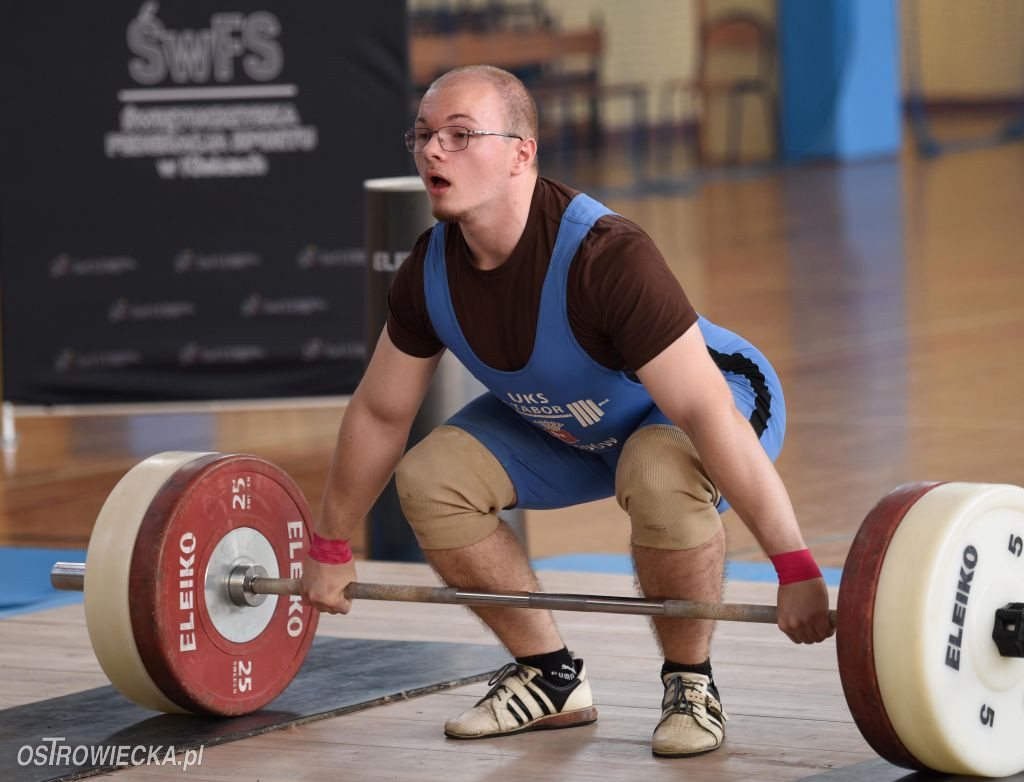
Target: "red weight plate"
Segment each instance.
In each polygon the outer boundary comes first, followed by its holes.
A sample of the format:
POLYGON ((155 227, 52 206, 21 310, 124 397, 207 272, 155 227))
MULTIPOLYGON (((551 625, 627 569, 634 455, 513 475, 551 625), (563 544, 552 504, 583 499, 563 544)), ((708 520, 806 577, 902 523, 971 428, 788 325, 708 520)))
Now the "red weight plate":
POLYGON ((878 754, 890 762, 906 768, 927 769, 906 748, 897 735, 887 715, 878 685, 873 646, 873 629, 875 598, 882 564, 892 537, 909 509, 928 492, 942 484, 938 482, 915 482, 902 485, 891 491, 869 511, 852 544, 844 565, 837 606, 837 652, 840 675, 846 699, 855 721, 865 739, 878 754))
POLYGON ((250 456, 213 454, 197 458, 176 471, 156 494, 143 519, 134 549, 130 573, 130 612, 134 636, 145 667, 155 683, 168 698, 187 710, 222 715, 238 715, 258 710, 279 695, 293 679, 304 660, 315 633, 319 614, 293 597, 280 596, 268 626, 252 640, 240 644, 228 640, 217 631, 206 608, 204 578, 211 553, 222 538, 236 528, 249 526, 267 538, 276 554, 280 577, 299 577, 312 526, 311 512, 299 489, 285 472, 264 460, 250 456))

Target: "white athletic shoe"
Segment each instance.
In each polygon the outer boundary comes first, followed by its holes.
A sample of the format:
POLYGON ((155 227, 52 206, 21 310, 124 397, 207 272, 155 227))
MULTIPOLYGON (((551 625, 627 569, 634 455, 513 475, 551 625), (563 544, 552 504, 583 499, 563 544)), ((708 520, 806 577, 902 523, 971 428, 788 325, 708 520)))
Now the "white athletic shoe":
POLYGON ((443 729, 447 736, 459 739, 475 739, 516 734, 532 730, 574 727, 594 722, 597 718, 583 660, 576 660, 577 675, 574 681, 564 686, 555 685, 544 679, 537 668, 509 662, 489 682, 491 689, 475 706, 447 722, 443 729))
POLYGON ((709 752, 718 748, 724 740, 724 723, 728 718, 719 699, 709 688, 710 678, 701 674, 691 673, 668 673, 663 676, 665 691, 662 703, 662 718, 654 732, 652 742, 652 753, 661 757, 682 757, 709 752))

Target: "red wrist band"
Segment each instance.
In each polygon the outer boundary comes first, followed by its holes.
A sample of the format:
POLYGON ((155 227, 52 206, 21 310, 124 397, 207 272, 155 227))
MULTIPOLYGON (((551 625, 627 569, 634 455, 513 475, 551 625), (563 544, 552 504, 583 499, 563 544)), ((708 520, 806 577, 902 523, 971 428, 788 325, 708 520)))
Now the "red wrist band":
POLYGON ((348 541, 344 540, 334 540, 326 539, 313 532, 311 536, 311 545, 308 556, 315 561, 324 564, 344 564, 352 560, 353 556, 348 541))
POLYGON ((808 548, 771 556, 770 559, 778 575, 780 586, 821 577, 821 573, 808 548))

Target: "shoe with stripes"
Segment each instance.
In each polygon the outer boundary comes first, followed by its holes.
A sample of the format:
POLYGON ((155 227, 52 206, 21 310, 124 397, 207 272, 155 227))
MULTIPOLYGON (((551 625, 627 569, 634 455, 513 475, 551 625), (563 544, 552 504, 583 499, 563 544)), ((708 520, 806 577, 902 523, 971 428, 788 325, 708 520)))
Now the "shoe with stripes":
POLYGON ((663 680, 665 691, 662 703, 662 718, 654 732, 652 743, 652 754, 662 757, 682 757, 701 754, 715 750, 722 744, 724 737, 724 723, 727 718, 716 688, 709 687, 710 679, 701 673, 665 673, 663 680))
POLYGON ((577 677, 563 687, 546 681, 538 669, 517 663, 510 663, 496 673, 489 682, 491 689, 474 707, 447 722, 443 730, 447 736, 459 739, 474 739, 515 734, 533 730, 574 727, 594 722, 597 717, 583 661, 576 659, 577 677))

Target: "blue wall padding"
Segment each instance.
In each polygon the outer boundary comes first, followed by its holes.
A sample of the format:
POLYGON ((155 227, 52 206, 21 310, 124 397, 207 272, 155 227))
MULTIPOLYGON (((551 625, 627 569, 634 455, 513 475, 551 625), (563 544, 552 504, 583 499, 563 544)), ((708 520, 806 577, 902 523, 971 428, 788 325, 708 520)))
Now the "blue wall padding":
POLYGON ((900 152, 901 132, 898 16, 895 0, 780 0, 779 12, 781 75, 781 114, 783 158, 788 161, 816 159, 851 160, 892 155, 900 152))

